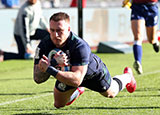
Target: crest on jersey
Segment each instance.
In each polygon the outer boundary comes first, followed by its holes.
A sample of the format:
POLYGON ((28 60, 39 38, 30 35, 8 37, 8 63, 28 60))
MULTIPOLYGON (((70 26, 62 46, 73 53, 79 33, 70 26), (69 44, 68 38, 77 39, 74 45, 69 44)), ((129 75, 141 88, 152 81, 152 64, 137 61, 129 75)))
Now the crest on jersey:
MULTIPOLYGON (((50 60, 53 59, 54 55, 59 51, 60 51, 64 52, 61 50, 56 48, 52 50, 51 50, 48 55, 48 59, 50 60)), ((71 69, 70 66, 66 66, 62 67, 56 66, 56 69, 63 71, 69 71, 71 69)), ((66 50, 66 54, 68 57, 69 53, 69 50, 66 50)), ((68 61, 68 63, 69 63, 69 62, 68 61)))
POLYGON ((58 51, 60 51, 60 49, 54 48, 56 49, 51 50, 48 55, 48 59, 51 60, 58 51))
POLYGON ((58 88, 62 90, 63 91, 65 91, 66 86, 67 85, 63 83, 59 83, 58 86, 58 88))

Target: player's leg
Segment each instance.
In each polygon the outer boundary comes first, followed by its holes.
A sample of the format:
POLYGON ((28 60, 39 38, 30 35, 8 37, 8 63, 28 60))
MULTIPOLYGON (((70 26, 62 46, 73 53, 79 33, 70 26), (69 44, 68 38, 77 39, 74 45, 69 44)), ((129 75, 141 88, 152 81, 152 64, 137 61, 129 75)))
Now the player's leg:
POLYGON ((80 95, 84 93, 85 89, 84 87, 78 87, 73 93, 70 97, 70 98, 66 105, 69 105, 73 103, 80 95))
POLYGON ((56 88, 54 88, 54 105, 56 108, 60 108, 65 106, 67 103, 68 102, 69 102, 71 96, 76 89, 75 87, 75 89, 71 89, 67 91, 63 92, 60 91, 56 88))
POLYGON ((146 27, 147 32, 147 36, 149 43, 151 43, 153 46, 153 50, 154 48, 155 52, 159 52, 159 43, 157 33, 157 25, 156 25, 152 27, 146 27))
POLYGON ((134 67, 138 74, 142 74, 143 72, 141 64, 142 56, 142 44, 145 26, 145 21, 143 20, 132 20, 131 22, 132 30, 134 37, 133 52, 135 61, 133 67, 134 65, 134 67))
POLYGON ((157 4, 149 6, 148 7, 147 5, 148 9, 146 16, 146 31, 147 29, 146 33, 147 31, 147 36, 149 43, 151 43, 153 46, 153 50, 154 48, 155 52, 159 52, 159 45, 157 33, 158 25, 158 14, 159 16, 158 10, 159 12, 157 4))
POLYGON ((132 72, 131 68, 126 67, 124 70, 124 74, 120 75, 118 75, 114 76, 112 80, 111 79, 111 84, 109 88, 106 92, 100 93, 102 95, 106 97, 112 98, 114 97, 121 91, 126 87, 128 91, 129 92, 131 93, 135 91, 136 87, 136 82, 132 72))
POLYGON ((66 85, 58 81, 56 81, 56 85, 54 89, 54 105, 56 108, 60 108, 66 106, 64 105, 69 105, 73 103, 84 91, 84 87, 80 87, 76 88, 69 86, 66 85))

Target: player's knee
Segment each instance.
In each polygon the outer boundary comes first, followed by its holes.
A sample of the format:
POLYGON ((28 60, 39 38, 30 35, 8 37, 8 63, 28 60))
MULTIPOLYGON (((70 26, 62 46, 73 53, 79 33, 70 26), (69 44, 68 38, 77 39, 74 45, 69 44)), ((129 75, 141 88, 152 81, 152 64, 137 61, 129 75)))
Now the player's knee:
POLYGON ((108 98, 114 98, 119 92, 119 84, 114 80, 112 80, 110 87, 106 92, 108 96, 108 98))
POLYGON ((111 91, 108 91, 100 94, 103 95, 105 97, 109 98, 113 98, 117 95, 115 93, 111 91))
POLYGON ((65 105, 54 103, 54 108, 55 106, 58 110, 59 109, 65 106, 65 105))
POLYGON ((113 94, 108 94, 108 98, 114 98, 116 96, 115 93, 111 93, 113 94))

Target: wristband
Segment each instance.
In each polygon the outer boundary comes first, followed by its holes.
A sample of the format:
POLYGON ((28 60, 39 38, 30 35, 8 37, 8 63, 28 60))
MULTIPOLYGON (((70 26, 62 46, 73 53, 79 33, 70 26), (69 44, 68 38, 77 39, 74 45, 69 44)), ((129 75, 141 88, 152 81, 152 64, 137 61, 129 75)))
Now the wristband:
POLYGON ((46 71, 48 73, 51 75, 53 75, 56 79, 56 76, 59 70, 58 70, 55 68, 51 66, 49 66, 46 71))
POLYGON ((57 61, 53 58, 52 60, 51 58, 50 64, 51 62, 51 66, 56 67, 54 66, 58 65, 57 61))

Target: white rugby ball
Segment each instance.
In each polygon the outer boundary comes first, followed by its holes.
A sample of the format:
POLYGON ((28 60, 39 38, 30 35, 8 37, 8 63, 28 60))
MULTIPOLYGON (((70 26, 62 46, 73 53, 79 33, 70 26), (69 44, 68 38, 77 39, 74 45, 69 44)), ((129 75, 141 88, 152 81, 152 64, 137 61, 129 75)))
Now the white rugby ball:
MULTIPOLYGON (((51 60, 57 52, 62 51, 62 53, 65 53, 61 50, 56 48, 52 50, 51 50, 48 55, 48 59, 51 60)), ((70 69, 70 66, 66 66, 62 67, 56 66, 56 69, 63 71, 70 71, 71 67, 70 69)))

